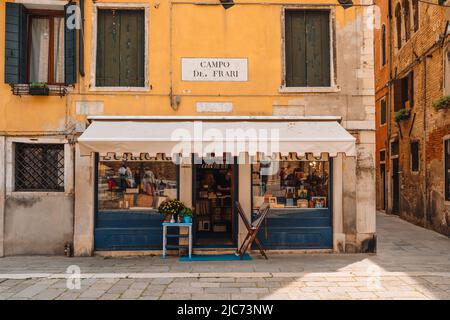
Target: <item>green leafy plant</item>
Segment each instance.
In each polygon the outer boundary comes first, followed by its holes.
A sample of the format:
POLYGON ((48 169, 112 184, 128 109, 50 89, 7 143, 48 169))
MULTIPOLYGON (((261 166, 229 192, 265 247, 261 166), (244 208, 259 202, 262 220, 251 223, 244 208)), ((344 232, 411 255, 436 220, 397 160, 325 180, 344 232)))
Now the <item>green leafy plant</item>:
POLYGON ((183 208, 185 208, 184 204, 180 201, 176 199, 172 200, 164 201, 158 208, 158 212, 160 212, 162 214, 170 214, 174 215, 179 213, 183 208))
POLYGON ((437 100, 433 102, 433 107, 434 107, 436 111, 443 109, 450 109, 450 95, 446 95, 448 96, 443 96, 437 100))
POLYGON ((400 122, 400 121, 409 119, 411 115, 411 113, 410 109, 407 109, 403 108, 394 113, 394 117, 396 122, 400 122))
POLYGON ((193 217, 193 213, 192 209, 188 208, 189 207, 185 207, 180 211, 179 216, 182 217, 193 217))

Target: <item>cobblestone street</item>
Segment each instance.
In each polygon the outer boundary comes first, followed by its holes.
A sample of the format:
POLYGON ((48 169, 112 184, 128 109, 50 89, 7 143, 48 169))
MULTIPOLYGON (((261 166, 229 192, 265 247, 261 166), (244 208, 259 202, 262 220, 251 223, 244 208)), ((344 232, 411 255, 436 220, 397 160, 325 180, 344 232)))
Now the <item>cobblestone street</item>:
POLYGON ((0 299, 221 299, 438 299, 450 299, 450 239, 437 233, 414 226, 393 216, 377 214, 378 255, 350 254, 269 254, 269 261, 262 259, 254 252, 252 261, 212 262, 179 262, 175 256, 164 260, 157 256, 118 258, 89 257, 85 258, 45 257, 10 257, 0 258, 0 299), (80 266, 81 274, 81 289, 68 289, 67 283, 77 283, 72 279, 68 279, 67 268, 72 265, 80 266))

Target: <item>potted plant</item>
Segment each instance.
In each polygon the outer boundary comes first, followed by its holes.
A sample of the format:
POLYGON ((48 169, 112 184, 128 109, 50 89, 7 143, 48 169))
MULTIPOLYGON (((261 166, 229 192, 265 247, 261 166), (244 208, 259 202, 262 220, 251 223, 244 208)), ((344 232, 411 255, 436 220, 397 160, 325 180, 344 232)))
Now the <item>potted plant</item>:
POLYGON ((167 222, 174 221, 176 215, 178 215, 183 208, 185 208, 184 204, 180 201, 176 199, 172 200, 168 200, 163 202, 158 208, 158 212, 165 215, 164 221, 167 222))
POLYGON ((182 218, 184 223, 191 223, 192 221, 193 213, 192 209, 188 208, 189 207, 184 207, 180 212, 179 214, 182 218))
POLYGON ((434 107, 436 111, 438 111, 442 109, 450 109, 450 95, 446 95, 448 96, 443 96, 437 100, 433 102, 433 107, 434 107))
POLYGON ((29 87, 29 94, 31 95, 44 96, 48 96, 49 94, 49 88, 47 85, 47 83, 42 83, 34 82, 36 83, 31 83, 29 87))

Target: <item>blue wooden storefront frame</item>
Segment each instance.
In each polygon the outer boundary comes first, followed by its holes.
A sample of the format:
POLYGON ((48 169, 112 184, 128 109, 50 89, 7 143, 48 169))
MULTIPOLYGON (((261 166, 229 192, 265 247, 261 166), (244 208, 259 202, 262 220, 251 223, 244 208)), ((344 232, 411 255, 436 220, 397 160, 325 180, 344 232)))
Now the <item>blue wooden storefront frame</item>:
MULTIPOLYGON (((262 226, 258 236, 263 245, 268 249, 331 249, 333 245, 332 233, 333 225, 332 217, 333 197, 333 163, 331 157, 329 163, 329 203, 328 208, 320 209, 272 209, 262 226)), ((95 185, 94 190, 94 247, 96 251, 125 250, 162 250, 162 217, 155 209, 148 212, 133 211, 121 212, 117 210, 98 211, 98 173, 99 155, 95 154, 94 181, 95 185)), ((226 247, 237 247, 238 222, 237 213, 233 212, 236 227, 234 231, 234 237, 235 243, 231 246, 214 246, 215 248, 226 247)), ((238 166, 235 159, 234 172, 235 186, 239 184, 238 175, 238 166)), ((177 195, 179 199, 179 165, 177 165, 177 195)), ((253 187, 250 185, 250 194, 253 207, 253 187)), ((239 192, 236 186, 235 191, 235 199, 238 199, 239 192)), ((195 190, 194 178, 191 189, 195 190)), ((195 178, 195 168, 192 173, 195 178)), ((198 245, 193 247, 200 248, 198 245)))
MULTIPOLYGON (((266 249, 333 249, 333 222, 332 218, 333 210, 333 162, 331 156, 329 159, 329 191, 328 208, 324 208, 318 209, 314 208, 300 209, 302 208, 284 209, 271 209, 258 234, 258 238, 266 249)), ((251 194, 253 195, 253 184, 251 194)), ((251 206, 253 207, 253 196, 251 206)))
MULTIPOLYGON (((163 216, 155 209, 144 212, 140 211, 129 211, 125 212, 118 210, 104 210, 100 211, 98 208, 98 175, 99 155, 95 153, 94 180, 94 214, 95 218, 94 223, 94 247, 96 251, 125 250, 162 250, 162 226, 163 216)), ((179 189, 180 167, 177 163, 176 168, 177 198, 179 198, 179 189)), ((175 241, 175 239, 170 240, 175 241)))

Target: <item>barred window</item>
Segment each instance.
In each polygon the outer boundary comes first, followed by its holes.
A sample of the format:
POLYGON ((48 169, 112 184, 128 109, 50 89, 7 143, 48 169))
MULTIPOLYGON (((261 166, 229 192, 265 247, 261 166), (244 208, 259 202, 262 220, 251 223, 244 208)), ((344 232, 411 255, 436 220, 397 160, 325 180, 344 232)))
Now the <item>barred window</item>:
POLYGON ((64 191, 64 144, 37 144, 15 143, 15 191, 64 191))

